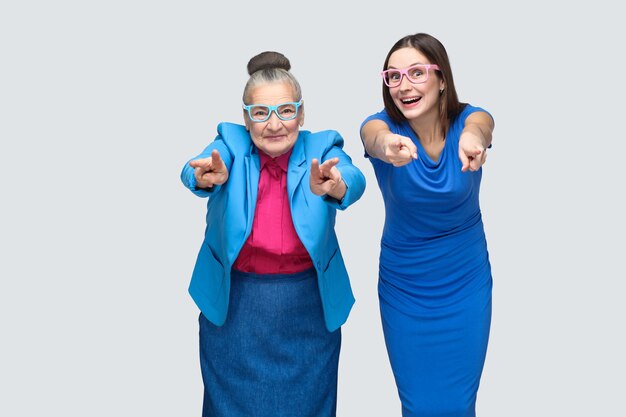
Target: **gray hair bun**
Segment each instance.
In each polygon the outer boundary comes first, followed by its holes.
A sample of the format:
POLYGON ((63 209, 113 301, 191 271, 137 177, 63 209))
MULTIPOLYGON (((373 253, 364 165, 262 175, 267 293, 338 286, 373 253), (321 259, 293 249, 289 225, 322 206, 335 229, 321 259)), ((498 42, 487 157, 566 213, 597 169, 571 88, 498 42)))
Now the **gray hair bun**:
POLYGON ((250 59, 247 65, 247 70, 250 75, 260 70, 278 68, 284 69, 285 71, 289 71, 291 67, 290 62, 283 54, 277 52, 271 51, 266 51, 257 55, 250 59))

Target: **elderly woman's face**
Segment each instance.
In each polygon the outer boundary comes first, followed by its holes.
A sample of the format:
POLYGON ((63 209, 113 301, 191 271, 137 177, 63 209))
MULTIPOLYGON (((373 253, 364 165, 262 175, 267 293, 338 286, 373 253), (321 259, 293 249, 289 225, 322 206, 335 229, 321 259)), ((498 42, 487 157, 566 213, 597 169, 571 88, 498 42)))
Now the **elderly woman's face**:
MULTIPOLYGON (((247 130, 249 131, 252 139, 256 147, 272 157, 277 157, 289 151, 294 145, 298 137, 299 127, 303 125, 304 119, 303 106, 296 108, 297 116, 291 120, 282 120, 277 116, 275 111, 272 111, 268 120, 261 122, 256 122, 252 121, 247 111, 244 110, 244 119, 247 130)), ((293 90, 289 83, 274 83, 272 84, 260 85, 251 90, 250 99, 250 104, 272 106, 295 101, 293 90)))

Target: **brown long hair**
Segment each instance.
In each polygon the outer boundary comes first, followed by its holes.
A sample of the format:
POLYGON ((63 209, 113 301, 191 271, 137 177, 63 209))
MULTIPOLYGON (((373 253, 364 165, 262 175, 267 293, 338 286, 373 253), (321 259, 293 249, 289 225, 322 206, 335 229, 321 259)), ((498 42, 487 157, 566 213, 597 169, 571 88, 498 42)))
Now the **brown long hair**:
MULTIPOLYGON (((390 57, 397 50, 408 47, 414 48, 424 55, 431 63, 439 66, 440 70, 435 72, 437 76, 442 78, 445 84, 445 88, 443 93, 440 98, 439 113, 439 117, 445 139, 450 123, 455 117, 459 115, 464 105, 459 102, 453 79, 450 62, 445 48, 441 42, 429 34, 423 33, 412 34, 404 37, 395 43, 388 53, 384 63, 383 70, 387 70, 390 57)), ((383 103, 388 114, 395 122, 402 122, 407 120, 394 103, 388 88, 382 81, 383 103)))

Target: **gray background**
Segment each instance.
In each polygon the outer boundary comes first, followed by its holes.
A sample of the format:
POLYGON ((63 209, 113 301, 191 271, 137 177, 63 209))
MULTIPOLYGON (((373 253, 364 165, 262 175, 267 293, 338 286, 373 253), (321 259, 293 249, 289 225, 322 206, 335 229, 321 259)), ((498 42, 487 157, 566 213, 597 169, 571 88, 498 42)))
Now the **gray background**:
POLYGON ((7 1, 0 6, 0 178, 1 184, 0 261, 0 416, 196 416, 200 414, 202 386, 197 356, 197 310, 186 291, 203 232, 205 204, 181 186, 178 176, 184 162, 214 138, 219 121, 241 122, 241 97, 249 57, 264 50, 279 50, 288 56, 305 92, 307 130, 336 129, 345 137, 347 150, 368 178, 368 189, 358 204, 338 215, 337 230, 358 301, 343 331, 338 416, 399 416, 399 403, 383 344, 376 294, 378 248, 383 216, 382 202, 369 162, 363 158, 357 130, 364 117, 382 108, 378 73, 390 46, 403 35, 426 31, 441 40, 449 52, 460 99, 490 110, 496 119, 494 146, 485 165, 481 201, 494 274, 494 314, 490 344, 478 400, 479 416, 626 416, 624 341, 624 168, 623 99, 625 90, 622 40, 626 38, 622 16, 605 1, 552 4, 548 2, 360 2, 357 8, 341 1, 291 2, 233 2, 215 5, 208 1, 7 1))

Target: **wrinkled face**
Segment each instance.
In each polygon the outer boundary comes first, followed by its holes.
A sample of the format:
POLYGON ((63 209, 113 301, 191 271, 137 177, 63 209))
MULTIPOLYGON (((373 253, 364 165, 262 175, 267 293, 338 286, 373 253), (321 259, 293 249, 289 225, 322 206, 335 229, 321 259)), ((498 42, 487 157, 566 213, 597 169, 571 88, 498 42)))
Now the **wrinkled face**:
MULTIPOLYGON (((404 75, 400 84, 395 87, 389 87, 389 92, 396 106, 408 120, 413 120, 420 116, 439 113, 440 90, 445 87, 442 79, 436 70, 430 69, 428 75, 427 81, 420 84, 411 83, 404 75)), ((419 64, 432 64, 427 58, 416 49, 412 47, 406 47, 396 51, 390 56, 387 69, 404 69, 419 64)))
MULTIPOLYGON (((263 122, 253 122, 246 111, 244 109, 244 121, 247 129, 250 133, 253 143, 261 150, 272 157, 277 157, 289 151, 294 145, 298 137, 299 131, 299 127, 303 125, 304 119, 304 110, 302 105, 297 111, 297 117, 291 120, 282 120, 272 111, 268 120, 263 122)), ((273 106, 284 103, 295 101, 293 89, 289 83, 273 83, 258 86, 252 89, 250 93, 250 104, 273 106)))

